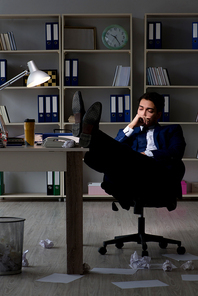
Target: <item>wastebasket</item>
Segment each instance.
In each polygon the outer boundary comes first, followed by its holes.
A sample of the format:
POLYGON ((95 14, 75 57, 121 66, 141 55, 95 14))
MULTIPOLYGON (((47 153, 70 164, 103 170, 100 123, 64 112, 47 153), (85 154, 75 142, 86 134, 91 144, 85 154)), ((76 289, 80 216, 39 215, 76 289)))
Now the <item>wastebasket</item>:
POLYGON ((24 230, 24 223, 25 219, 21 218, 11 217, 0 217, 0 275, 8 275, 21 273, 22 263, 23 242, 24 230))

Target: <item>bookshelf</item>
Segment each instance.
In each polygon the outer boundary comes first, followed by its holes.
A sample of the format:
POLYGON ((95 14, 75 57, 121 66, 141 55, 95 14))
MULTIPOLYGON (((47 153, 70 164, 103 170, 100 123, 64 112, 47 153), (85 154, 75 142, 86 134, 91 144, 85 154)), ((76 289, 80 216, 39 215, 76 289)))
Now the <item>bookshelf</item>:
MULTIPOLYGON (((10 86, 0 92, 0 104, 6 106, 10 120, 6 125, 10 137, 24 134, 24 130, 23 126, 25 118, 35 118, 35 133, 50 132, 56 128, 61 128, 61 110, 59 110, 59 122, 39 122, 38 117, 38 95, 57 95, 59 98, 59 106, 61 106, 61 22, 61 15, 32 15, 0 15, 0 33, 13 32, 16 44, 16 50, 7 50, 1 48, 0 53, 0 59, 7 59, 7 81, 27 68, 27 62, 32 59, 40 70, 47 70, 56 69, 58 80, 56 86, 42 86, 29 89, 24 85, 23 79, 19 80, 10 86), (59 49, 46 50, 45 27, 45 23, 58 23, 59 29, 59 49)), ((41 197, 46 196, 46 189, 45 172, 41 173, 23 173, 5 172, 4 176, 5 184, 6 194, 1 196, 2 198, 9 197, 23 198, 24 197, 41 197)))
POLYGON ((161 122, 161 124, 181 124, 187 144, 183 161, 184 161, 186 168, 186 172, 183 179, 188 183, 188 194, 183 196, 184 199, 198 199, 198 193, 191 193, 191 184, 198 182, 197 170, 198 170, 197 152, 198 148, 198 142, 197 138, 198 126, 195 120, 198 112, 197 107, 198 83, 197 79, 198 71, 197 59, 198 49, 192 49, 192 22, 198 22, 198 13, 149 13, 145 14, 144 23, 144 91, 156 91, 162 94, 170 94, 170 104, 169 108, 170 116, 170 122, 161 122), (147 67, 158 67, 160 66, 166 68, 168 71, 170 79, 170 85, 165 86, 159 85, 149 85, 147 77, 147 67), (160 22, 162 26, 161 37, 162 48, 148 48, 148 29, 149 23, 154 23, 160 22))
MULTIPOLYGON (((27 118, 35 118, 35 133, 51 132, 55 129, 61 128, 70 131, 72 126, 68 119, 72 113, 72 99, 75 91, 81 90, 86 110, 94 102, 98 100, 103 104, 103 111, 100 125, 103 130, 108 132, 126 126, 128 122, 111 122, 110 117, 110 95, 122 95, 126 94, 130 95, 130 109, 132 113, 132 14, 126 14, 79 14, 49 15, 2 15, 0 18, 0 33, 5 33, 9 31, 13 31, 16 43, 17 50, 0 50, 0 59, 6 59, 8 63, 8 75, 7 80, 20 73, 22 69, 26 68, 26 63, 30 60, 34 60, 40 70, 57 69, 58 77, 58 84, 55 86, 38 87, 27 89, 20 80, 11 86, 0 92, 0 105, 6 105, 9 116, 11 121, 7 125, 9 136, 14 136, 23 134, 23 121, 27 118), (53 95, 59 95, 59 122, 54 123, 50 122, 38 122, 38 106, 37 99, 38 95, 53 95), (127 32, 128 36, 128 42, 122 49, 116 50, 110 50, 102 43, 102 34, 105 28, 113 24, 121 25, 127 32), (45 31, 45 23, 57 22, 59 26, 59 49, 51 50, 46 50, 45 31), (79 63, 78 85, 65 86, 65 58, 72 59, 78 59, 79 63), (84 42, 78 34, 74 42, 78 41, 76 47, 69 48, 67 35, 65 35, 66 27, 77 27, 80 32, 85 29, 85 35, 94 32, 94 39, 87 43, 84 49, 84 42), (112 86, 116 67, 118 64, 127 67, 131 67, 129 84, 126 86, 112 86)), ((61 183, 59 196, 52 196, 46 195, 46 172, 32 173, 15 173, 5 172, 6 194, 1 196, 1 198, 11 197, 22 198, 52 198, 64 199, 64 175, 61 171, 60 177, 61 183)), ((88 189, 88 182, 92 182, 97 181, 93 172, 84 167, 84 198, 89 200, 88 189)), ((95 196, 95 198, 106 199, 106 196, 95 196)))

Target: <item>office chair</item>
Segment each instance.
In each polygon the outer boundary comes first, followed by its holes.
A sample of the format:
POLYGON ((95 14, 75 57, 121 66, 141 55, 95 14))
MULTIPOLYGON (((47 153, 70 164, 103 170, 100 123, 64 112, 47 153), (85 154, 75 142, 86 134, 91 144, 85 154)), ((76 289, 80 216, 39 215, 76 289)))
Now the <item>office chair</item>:
MULTIPOLYGON (((145 219, 143 213, 144 207, 157 207, 155 208, 166 207, 170 211, 174 210, 177 205, 177 199, 182 199, 181 183, 185 170, 183 163, 180 169, 180 177, 169 186, 166 188, 167 190, 163 191, 164 197, 171 193, 172 198, 168 200, 166 198, 160 199, 156 202, 143 201, 133 202, 133 200, 130 204, 131 207, 134 207, 134 214, 140 215, 138 219, 138 232, 134 234, 123 235, 121 236, 116 236, 114 239, 105 241, 103 242, 103 246, 98 249, 98 251, 101 255, 105 255, 107 251, 107 245, 114 244, 119 249, 123 248, 125 242, 135 242, 142 245, 142 256, 148 256, 147 246, 147 242, 155 242, 159 243, 160 248, 164 249, 170 244, 177 244, 177 254, 183 254, 186 252, 185 248, 181 245, 181 241, 171 239, 156 235, 148 234, 145 233, 145 219)), ((102 184, 102 188, 108 193, 113 195, 114 191, 112 187, 111 189, 108 184, 104 181, 102 184)), ((112 206, 113 210, 118 210, 118 209, 114 202, 113 202, 112 206)))

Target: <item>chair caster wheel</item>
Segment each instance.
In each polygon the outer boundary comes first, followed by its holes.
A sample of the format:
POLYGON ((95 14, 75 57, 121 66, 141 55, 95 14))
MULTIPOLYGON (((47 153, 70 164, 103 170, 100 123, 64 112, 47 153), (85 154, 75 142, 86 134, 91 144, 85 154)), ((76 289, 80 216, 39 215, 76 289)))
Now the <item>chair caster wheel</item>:
POLYGON ((100 247, 98 250, 98 251, 101 255, 105 255, 107 251, 106 247, 100 247))
POLYGON ((114 245, 119 249, 120 249, 124 246, 123 242, 119 242, 114 245))
POLYGON ((180 246, 177 248, 177 253, 181 255, 185 254, 186 250, 184 247, 180 246))
POLYGON ((162 249, 166 249, 168 245, 168 243, 164 241, 160 241, 162 242, 159 242, 159 247, 162 249))

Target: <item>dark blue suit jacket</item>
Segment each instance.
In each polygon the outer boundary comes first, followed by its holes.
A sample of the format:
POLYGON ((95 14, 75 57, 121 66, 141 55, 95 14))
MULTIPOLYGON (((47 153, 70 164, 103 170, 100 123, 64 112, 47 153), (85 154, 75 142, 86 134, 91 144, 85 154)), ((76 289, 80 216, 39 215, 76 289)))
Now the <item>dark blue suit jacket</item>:
MULTIPOLYGON (((154 131, 154 142, 157 148, 158 149, 153 151, 154 159, 161 162, 167 166, 170 166, 173 162, 173 160, 181 160, 184 154, 186 144, 184 139, 182 130, 179 124, 161 126, 161 125, 157 124, 154 131)), ((117 135, 116 140, 131 147, 135 152, 137 149, 137 134, 141 131, 140 127, 136 127, 130 137, 128 137, 124 134, 123 130, 119 130, 117 135)))

